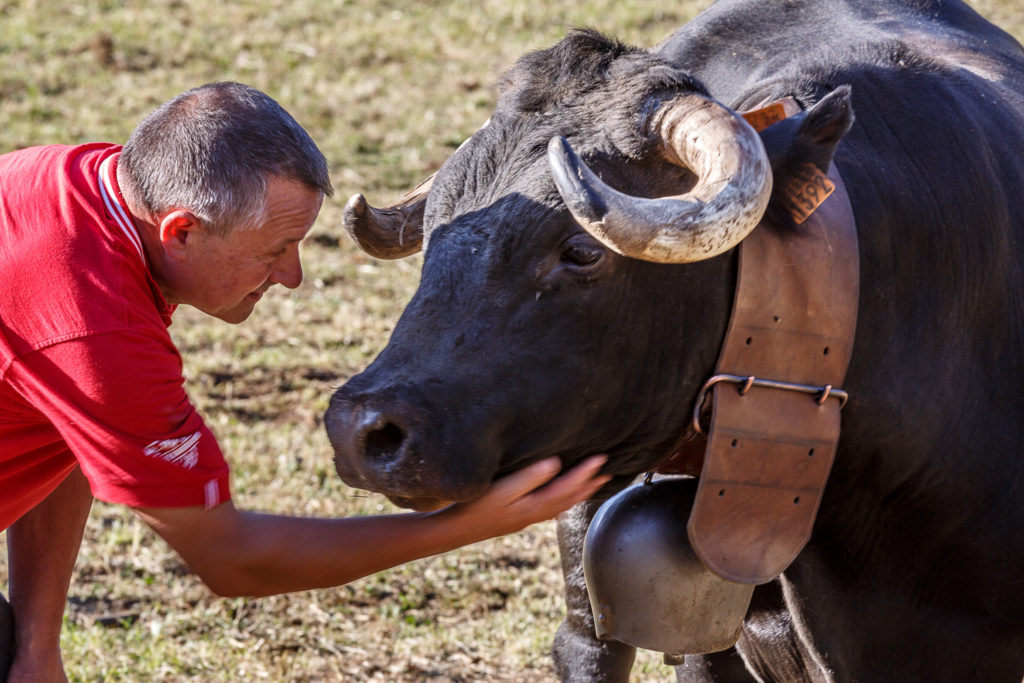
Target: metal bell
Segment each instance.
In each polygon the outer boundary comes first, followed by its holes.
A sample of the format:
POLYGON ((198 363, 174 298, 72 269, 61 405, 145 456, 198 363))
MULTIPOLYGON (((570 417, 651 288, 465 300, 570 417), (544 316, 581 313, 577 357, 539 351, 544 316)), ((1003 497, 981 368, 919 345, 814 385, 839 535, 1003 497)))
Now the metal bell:
POLYGON ((698 480, 693 478, 667 478, 635 485, 615 495, 601 506, 589 527, 583 550, 584 571, 598 637, 672 655, 706 653, 727 649, 736 643, 755 586, 728 581, 709 571, 692 550, 686 531, 687 520, 696 495, 698 480))

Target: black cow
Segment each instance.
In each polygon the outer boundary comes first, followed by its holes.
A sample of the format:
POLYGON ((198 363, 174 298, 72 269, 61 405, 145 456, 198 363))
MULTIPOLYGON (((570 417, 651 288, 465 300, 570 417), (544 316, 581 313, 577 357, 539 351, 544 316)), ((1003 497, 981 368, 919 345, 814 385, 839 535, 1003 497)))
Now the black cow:
MULTIPOLYGON (((839 448, 811 540, 777 583, 759 588, 737 650, 763 680, 912 681, 1022 681, 1024 665, 1024 287, 1024 52, 1017 42, 956 0, 722 0, 654 49, 641 51, 584 30, 522 59, 503 77, 494 116, 419 190, 395 208, 374 210, 357 195, 347 207, 347 223, 364 249, 391 258, 427 245, 420 286, 377 360, 335 394, 325 417, 342 479, 413 507, 478 495, 491 480, 552 453, 570 464, 593 452, 607 452, 620 486, 664 459, 685 428, 702 382, 712 373, 729 317, 737 270, 735 246, 764 210, 772 177, 776 189, 803 163, 838 167, 849 191, 860 241, 861 294, 839 448), (733 114, 788 95, 800 102, 802 113, 764 130, 761 149, 733 114), (721 195, 709 191, 709 147, 727 160, 729 183, 721 195), (714 129, 691 129, 695 107, 720 120, 714 129), (587 179, 582 162, 625 196, 587 179)), ((559 521, 570 613, 556 638, 556 663, 566 680, 625 680, 633 653, 627 646, 596 642, 578 564, 579 542, 597 503, 591 501, 559 521)), ((750 680, 733 653, 686 661, 681 680, 750 680)), ((763 227, 798 240, 801 231, 778 209, 777 191, 768 202, 763 227)))

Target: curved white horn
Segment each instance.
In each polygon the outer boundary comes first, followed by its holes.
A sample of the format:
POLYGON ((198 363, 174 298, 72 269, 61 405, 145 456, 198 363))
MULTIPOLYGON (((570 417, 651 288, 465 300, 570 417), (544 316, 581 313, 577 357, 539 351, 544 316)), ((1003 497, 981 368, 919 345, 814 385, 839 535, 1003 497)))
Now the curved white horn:
POLYGON ((772 186, 771 167, 759 135, 739 115, 711 99, 695 94, 687 94, 670 101, 659 110, 650 124, 661 141, 664 154, 672 162, 692 170, 699 180, 693 189, 679 196, 651 199, 627 195, 606 185, 583 163, 563 137, 552 138, 548 146, 548 158, 557 187, 574 218, 597 239, 616 252, 634 258, 665 263, 686 263, 710 258, 733 248, 758 224, 768 204, 772 186))

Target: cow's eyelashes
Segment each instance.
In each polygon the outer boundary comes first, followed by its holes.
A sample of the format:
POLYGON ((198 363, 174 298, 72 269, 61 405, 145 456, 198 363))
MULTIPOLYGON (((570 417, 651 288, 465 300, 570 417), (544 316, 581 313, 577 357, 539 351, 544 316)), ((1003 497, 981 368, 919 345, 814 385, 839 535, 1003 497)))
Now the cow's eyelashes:
POLYGON ((566 264, 576 266, 587 266, 597 262, 600 258, 601 254, 599 249, 574 246, 564 250, 561 256, 561 261, 566 264))
POLYGON ((603 247, 588 236, 577 236, 567 241, 563 246, 560 261, 564 264, 571 267, 582 268, 594 265, 599 262, 605 251, 603 247))

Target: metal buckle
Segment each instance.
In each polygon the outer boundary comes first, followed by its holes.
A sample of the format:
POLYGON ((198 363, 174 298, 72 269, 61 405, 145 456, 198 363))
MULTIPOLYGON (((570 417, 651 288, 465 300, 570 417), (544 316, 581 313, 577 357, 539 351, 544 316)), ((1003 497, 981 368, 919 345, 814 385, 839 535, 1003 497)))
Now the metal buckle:
POLYGON ((841 410, 848 401, 849 396, 847 392, 829 385, 819 386, 798 384, 774 380, 758 378, 754 376, 742 376, 727 374, 719 374, 711 377, 703 386, 699 393, 693 410, 692 423, 693 430, 702 435, 706 435, 699 422, 700 414, 707 392, 716 384, 724 382, 740 385, 739 394, 744 395, 753 387, 759 387, 777 389, 815 395, 816 402, 821 405, 830 397, 838 398, 841 410))

